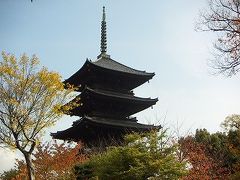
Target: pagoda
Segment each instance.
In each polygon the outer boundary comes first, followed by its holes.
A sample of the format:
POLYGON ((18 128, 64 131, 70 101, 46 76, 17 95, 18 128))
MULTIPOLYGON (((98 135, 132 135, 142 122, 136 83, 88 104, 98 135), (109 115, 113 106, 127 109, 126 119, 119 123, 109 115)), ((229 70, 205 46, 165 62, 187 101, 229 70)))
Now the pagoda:
POLYGON ((111 144, 112 141, 121 142, 124 135, 133 132, 147 132, 151 130, 160 128, 160 126, 148 125, 138 123, 136 117, 130 116, 154 105, 155 105, 158 99, 144 98, 134 96, 133 89, 150 80, 155 74, 134 69, 124 65, 112 59, 107 53, 107 43, 106 22, 105 7, 103 7, 103 13, 101 25, 101 52, 96 61, 92 61, 87 59, 83 66, 74 74, 63 82, 66 84, 74 85, 81 94, 71 101, 76 102, 80 105, 67 112, 68 115, 81 117, 80 119, 74 122, 71 127, 65 130, 56 132, 57 133, 51 133, 52 138, 73 141, 81 141, 87 144, 92 145, 90 144, 96 145, 99 143, 111 144))

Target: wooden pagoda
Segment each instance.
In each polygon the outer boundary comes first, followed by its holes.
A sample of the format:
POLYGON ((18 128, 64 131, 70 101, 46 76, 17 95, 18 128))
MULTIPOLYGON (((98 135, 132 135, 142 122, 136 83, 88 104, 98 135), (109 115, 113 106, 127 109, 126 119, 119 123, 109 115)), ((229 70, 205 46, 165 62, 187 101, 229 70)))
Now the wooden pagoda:
POLYGON ((150 80, 154 75, 154 73, 149 73, 131 68, 120 63, 112 59, 107 54, 107 44, 105 12, 105 8, 103 6, 103 15, 101 25, 101 53, 97 58, 97 60, 93 62, 87 59, 83 66, 74 74, 63 82, 66 84, 68 83, 75 86, 81 94, 76 97, 73 101, 77 101, 80 105, 67 113, 69 115, 82 117, 73 123, 72 127, 65 130, 50 134, 53 138, 58 139, 76 141, 82 141, 88 144, 95 144, 101 142, 109 143, 113 140, 116 142, 121 141, 124 134, 132 132, 145 132, 153 129, 160 128, 160 126, 148 125, 138 123, 136 118, 130 116, 155 104, 159 99, 143 98, 134 96, 133 89, 150 80))

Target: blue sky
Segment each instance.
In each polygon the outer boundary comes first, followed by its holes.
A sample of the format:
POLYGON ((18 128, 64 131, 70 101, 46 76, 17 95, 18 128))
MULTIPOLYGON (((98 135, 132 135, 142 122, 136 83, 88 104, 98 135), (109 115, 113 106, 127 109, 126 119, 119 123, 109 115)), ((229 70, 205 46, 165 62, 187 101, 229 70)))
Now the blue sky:
MULTIPOLYGON (((146 1, 128 0, 117 1, 95 0, 90 1, 84 0, 36 0, 32 3, 27 0, 6 0, 0 2, 0 51, 4 50, 17 56, 25 52, 29 55, 36 54, 40 59, 42 65, 60 73, 65 80, 81 67, 87 58, 95 60, 99 53, 100 45, 100 24, 102 13, 102 5, 106 6, 107 19, 108 51, 112 58, 131 67, 156 73, 156 76, 149 82, 134 90, 137 96, 159 98, 157 105, 138 114, 139 121, 143 123, 154 123, 161 122, 172 129, 176 129, 177 124, 181 125, 181 132, 193 131, 197 128, 206 128, 212 132, 221 130, 220 124, 228 114, 240 114, 240 90, 239 75, 231 78, 226 78, 222 76, 213 76, 212 71, 206 64, 211 57, 212 44, 216 38, 215 34, 204 32, 198 32, 194 30, 199 11, 207 5, 206 1, 178 0, 161 1, 157 0, 146 1)), ((10 167, 16 154, 8 152, 4 157, 5 151, 0 150, 0 170, 10 167)), ((46 132, 46 139, 50 139, 49 133, 69 127, 75 118, 64 117, 57 125, 46 132)))

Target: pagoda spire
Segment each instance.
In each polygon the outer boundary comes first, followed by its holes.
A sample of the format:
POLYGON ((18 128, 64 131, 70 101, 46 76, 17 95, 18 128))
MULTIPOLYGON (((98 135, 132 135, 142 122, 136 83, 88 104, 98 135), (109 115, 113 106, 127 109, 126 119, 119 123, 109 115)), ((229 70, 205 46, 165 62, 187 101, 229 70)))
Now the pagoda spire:
POLYGON ((98 57, 108 57, 110 56, 106 54, 107 52, 107 30, 106 19, 105 6, 103 6, 103 11, 101 25, 101 45, 100 49, 101 53, 98 57))

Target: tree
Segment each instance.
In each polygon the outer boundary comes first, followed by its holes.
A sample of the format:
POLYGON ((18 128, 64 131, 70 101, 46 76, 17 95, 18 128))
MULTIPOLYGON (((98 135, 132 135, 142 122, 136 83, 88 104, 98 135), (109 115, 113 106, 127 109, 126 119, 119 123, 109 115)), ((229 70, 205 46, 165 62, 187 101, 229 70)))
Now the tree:
POLYGON ((221 125, 226 131, 235 130, 240 130, 240 115, 234 114, 232 115, 231 115, 227 117, 226 117, 224 121, 221 125))
POLYGON ((197 28, 201 30, 208 31, 216 32, 219 36, 218 40, 215 42, 214 46, 217 51, 216 51, 214 60, 212 62, 212 67, 216 69, 219 73, 223 73, 227 76, 231 76, 235 74, 240 71, 240 0, 208 0, 209 8, 203 11, 200 15, 200 20, 198 21, 197 28))
POLYGON ((232 173, 231 177, 234 177, 235 179, 239 179, 240 177, 240 130, 230 130, 228 134, 228 145, 229 151, 231 154, 233 158, 231 166, 232 168, 232 173))
POLYGON ((232 173, 231 172, 231 167, 233 163, 233 159, 232 155, 229 151, 228 143, 228 136, 226 133, 218 132, 210 134, 206 129, 197 129, 195 135, 194 134, 194 139, 197 143, 201 143, 205 146, 206 150, 205 149, 207 156, 208 156, 212 158, 215 164, 215 169, 212 170, 212 171, 214 175, 222 177, 227 176, 232 173))
POLYGON ((232 176, 230 176, 234 179, 239 179, 240 177, 240 115, 234 114, 229 116, 228 116, 221 125, 227 132, 227 145, 232 158, 232 162, 231 166, 232 170, 232 176))
MULTIPOLYGON (((62 116, 61 107, 66 101, 73 89, 64 90, 64 86, 58 73, 49 71, 46 67, 39 68, 39 61, 37 57, 33 56, 30 58, 25 55, 23 55, 18 59, 13 55, 2 52, 2 60, 0 63, 0 145, 10 148, 19 150, 24 156, 27 167, 29 179, 31 180, 35 179, 34 165, 32 161, 32 154, 39 142, 42 135, 43 135, 44 129, 52 125, 62 116)), ((64 108, 69 109, 70 107, 65 106, 64 108)))
POLYGON ((127 135, 125 139, 127 145, 115 147, 111 147, 104 152, 93 156, 90 159, 90 161, 83 165, 78 166, 75 168, 77 171, 78 179, 82 179, 92 177, 96 177, 100 179, 136 179, 140 180, 151 179, 178 179, 183 176, 187 173, 186 166, 186 162, 179 162, 176 156, 177 147, 169 142, 165 130, 159 133, 154 131, 154 132, 142 134, 133 134, 127 135))
POLYGON ((184 180, 193 179, 228 179, 230 173, 230 169, 225 167, 225 161, 229 160, 223 157, 230 152, 225 151, 220 151, 224 154, 219 156, 219 152, 222 147, 219 148, 219 149, 215 147, 215 143, 211 142, 211 134, 209 133, 205 130, 198 130, 195 136, 192 136, 182 137, 179 141, 180 150, 182 154, 181 156, 183 160, 187 161, 189 165, 189 174, 186 175, 188 176, 183 177, 184 180), (200 139, 199 137, 203 138, 204 139, 200 139))
MULTIPOLYGON (((88 158, 87 154, 80 153, 80 151, 83 147, 81 143, 75 145, 71 143, 65 143, 67 142, 60 143, 60 144, 55 141, 54 141, 50 143, 48 143, 40 144, 37 148, 35 152, 33 153, 34 157, 35 157, 33 161, 35 166, 36 172, 36 179, 42 180, 51 179, 70 179, 75 179, 74 173, 73 172, 73 168, 77 163, 81 163, 85 162, 88 158)), ((23 160, 18 160, 16 164, 17 166, 18 172, 16 176, 15 174, 15 179, 23 179, 26 175, 26 165, 23 160)))
POLYGON ((207 155, 206 150, 206 146, 203 144, 196 142, 192 136, 188 136, 186 137, 182 137, 179 141, 180 151, 182 152, 181 159, 189 163, 189 174, 188 174, 181 179, 187 180, 194 179, 216 179, 216 178, 212 172, 214 168, 215 164, 212 158, 207 155))

